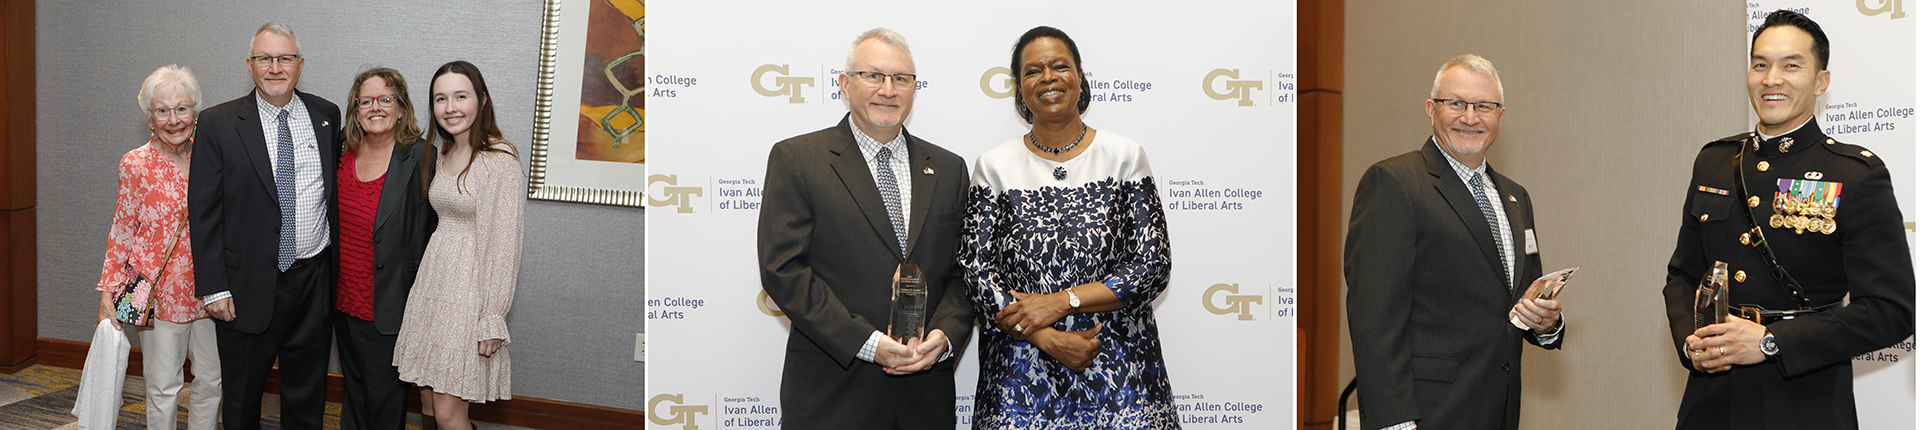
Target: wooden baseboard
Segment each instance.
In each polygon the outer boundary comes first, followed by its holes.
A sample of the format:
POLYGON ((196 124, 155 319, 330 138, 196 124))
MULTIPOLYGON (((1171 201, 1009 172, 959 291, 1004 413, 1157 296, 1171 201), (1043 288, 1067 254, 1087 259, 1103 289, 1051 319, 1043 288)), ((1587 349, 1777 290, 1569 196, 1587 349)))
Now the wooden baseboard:
MULTIPOLYGON (((468 413, 473 420, 539 429, 584 429, 639 428, 645 416, 639 411, 521 396, 512 399, 471 405, 468 413)), ((89 343, 54 339, 38 338, 36 344, 37 350, 37 364, 76 369, 83 368, 89 343)), ((343 398, 343 383, 341 374, 328 373, 327 399, 331 402, 341 402, 343 398)), ((143 375, 141 350, 135 349, 129 355, 128 373, 137 376, 143 375)), ((408 411, 419 412, 418 390, 409 390, 408 411)), ((266 385, 266 392, 278 394, 277 372, 270 375, 266 385)), ((182 369, 191 379, 190 369, 182 369)))

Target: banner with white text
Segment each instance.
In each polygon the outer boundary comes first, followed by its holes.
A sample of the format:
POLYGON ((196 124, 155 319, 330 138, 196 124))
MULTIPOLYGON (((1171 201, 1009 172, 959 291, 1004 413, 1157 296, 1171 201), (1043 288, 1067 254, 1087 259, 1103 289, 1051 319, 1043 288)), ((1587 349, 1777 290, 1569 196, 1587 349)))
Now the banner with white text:
MULTIPOLYGON (((1154 303, 1168 374, 1183 429, 1295 427, 1295 267, 1296 9, 1293 1, 1140 2, 1065 2, 1008 0, 880 3, 832 0, 804 2, 730 1, 661 2, 649 8, 649 133, 647 326, 649 335, 648 429, 779 429, 781 370, 790 324, 761 290, 755 234, 769 148, 780 140, 834 126, 848 110, 835 82, 856 36, 873 27, 889 27, 907 36, 920 82, 906 127, 914 135, 957 153, 970 164, 992 146, 1028 132, 1013 108, 1013 75, 1007 68, 1015 40, 1028 29, 1042 24, 1062 29, 1077 41, 1094 100, 1083 117, 1090 126, 1128 136, 1146 149, 1163 200, 1173 257, 1171 284, 1154 303)), ((978 371, 976 345, 969 344, 957 373, 954 427, 971 428, 978 371)))
MULTIPOLYGON (((1748 41, 1770 12, 1782 9, 1798 11, 1815 21, 1828 36, 1830 47, 1830 83, 1827 92, 1820 98, 1816 116, 1825 133, 1837 141, 1864 146, 1885 161, 1892 176, 1910 247, 1915 243, 1915 192, 1920 186, 1916 179, 1916 131, 1915 42, 1915 17, 1907 9, 1906 0, 1749 0, 1747 4, 1748 41)), ((1852 358, 1856 405, 1861 427, 1874 429, 1915 428, 1915 388, 1914 337, 1910 337, 1896 345, 1852 358)), ((1749 120, 1758 121, 1749 108, 1749 120)))

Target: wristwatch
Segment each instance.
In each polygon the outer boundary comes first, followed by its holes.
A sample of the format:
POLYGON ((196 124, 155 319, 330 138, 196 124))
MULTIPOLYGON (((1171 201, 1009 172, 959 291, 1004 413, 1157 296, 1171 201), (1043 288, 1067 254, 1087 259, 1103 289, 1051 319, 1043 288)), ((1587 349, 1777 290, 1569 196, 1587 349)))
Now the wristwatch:
POLYGON ((1081 303, 1080 299, 1071 287, 1066 290, 1069 300, 1068 302, 1073 312, 1077 313, 1081 303))
POLYGON ((1778 346, 1775 341, 1775 337, 1769 330, 1763 337, 1761 341, 1761 350, 1766 357, 1775 357, 1779 352, 1778 346))

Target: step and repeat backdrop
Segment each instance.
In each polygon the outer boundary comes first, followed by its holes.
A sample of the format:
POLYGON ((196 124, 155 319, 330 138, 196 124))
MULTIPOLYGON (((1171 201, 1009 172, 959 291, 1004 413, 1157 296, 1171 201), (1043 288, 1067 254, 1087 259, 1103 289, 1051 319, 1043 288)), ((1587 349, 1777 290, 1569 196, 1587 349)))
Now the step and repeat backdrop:
MULTIPOLYGON (((837 1, 783 3, 722 1, 656 3, 650 9, 648 67, 650 157, 647 182, 649 249, 646 309, 650 342, 647 411, 649 429, 779 428, 781 369, 790 323, 761 290, 754 237, 769 150, 778 141, 835 125, 848 110, 836 83, 854 37, 876 26, 905 34, 921 81, 906 129, 973 162, 985 150, 1028 131, 1013 107, 1014 78, 1007 68, 1017 37, 1036 25, 1059 27, 1077 41, 1094 100, 1083 117, 1089 126, 1127 136, 1146 148, 1165 210, 1173 258, 1170 285, 1154 304, 1170 381, 1184 428, 1291 428, 1295 420, 1295 187, 1296 49, 1295 2, 1289 0, 1132 4, 1007 1, 948 3, 884 3, 837 1)), ((955 428, 970 428, 978 368, 973 343, 961 355, 954 396, 955 428)))
MULTIPOLYGON (((1821 97, 1816 116, 1824 132, 1838 141, 1864 146, 1885 160, 1894 180, 1900 209, 1906 222, 1908 246, 1915 244, 1916 190, 1920 190, 1920 182, 1916 182, 1916 166, 1920 166, 1916 145, 1916 74, 1916 15, 1907 9, 1917 5, 1907 0, 1793 1, 1748 0, 1748 38, 1763 23, 1767 14, 1782 9, 1799 11, 1819 23, 1830 40, 1831 80, 1827 93, 1821 97)), ((1862 428, 1915 428, 1915 386, 1914 339, 1910 337, 1894 346, 1853 358, 1856 403, 1862 428)), ((1759 121, 1749 110, 1750 121, 1759 121)))

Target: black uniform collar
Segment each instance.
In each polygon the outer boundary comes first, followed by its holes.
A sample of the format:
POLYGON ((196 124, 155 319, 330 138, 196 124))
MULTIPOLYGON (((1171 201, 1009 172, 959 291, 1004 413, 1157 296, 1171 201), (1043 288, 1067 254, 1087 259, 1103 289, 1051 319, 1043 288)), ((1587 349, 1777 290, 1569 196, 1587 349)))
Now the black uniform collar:
MULTIPOLYGON (((1757 151, 1762 158, 1774 158, 1794 154, 1824 143, 1828 138, 1822 131, 1816 118, 1810 118, 1798 128, 1783 135, 1770 139, 1760 140, 1758 132, 1754 134, 1754 140, 1759 140, 1757 151), (1782 144, 1789 139, 1793 142, 1782 152, 1782 144)), ((1747 150, 1756 150, 1753 143, 1748 143, 1747 150)))

